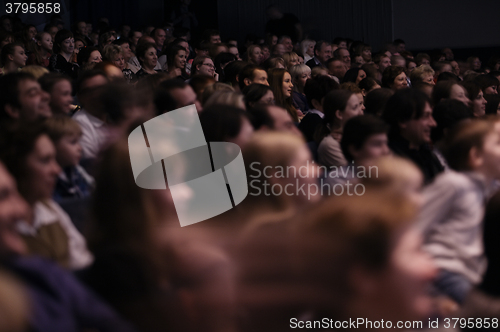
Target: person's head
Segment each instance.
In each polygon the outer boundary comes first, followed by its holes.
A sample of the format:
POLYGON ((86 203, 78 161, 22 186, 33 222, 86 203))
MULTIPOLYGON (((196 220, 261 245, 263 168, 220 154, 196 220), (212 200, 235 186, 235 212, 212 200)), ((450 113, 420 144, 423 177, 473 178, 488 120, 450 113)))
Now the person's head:
POLYGON ((299 64, 293 66, 289 68, 290 74, 292 78, 292 81, 294 85, 294 89, 299 92, 303 93, 305 84, 307 80, 311 78, 311 70, 307 65, 299 64))
POLYGON ((254 107, 259 104, 260 105, 274 105, 274 94, 271 88, 267 85, 252 83, 244 88, 242 91, 244 98, 246 109, 248 110, 254 107))
POLYGON ((15 71, 20 68, 26 65, 27 56, 24 48, 21 43, 12 43, 4 46, 1 50, 1 56, 0 60, 4 67, 12 67, 15 71))
POLYGON ((349 51, 345 48, 338 48, 338 49, 334 51, 332 55, 333 57, 334 58, 342 60, 344 64, 347 68, 350 68, 351 63, 351 59, 349 51))
POLYGON ((53 48, 53 43, 52 38, 50 34, 46 32, 40 32, 35 36, 35 40, 38 49, 42 49, 48 52, 52 52, 53 48))
POLYGON ((431 129, 437 125, 432 115, 432 111, 430 98, 424 93, 415 89, 402 89, 397 91, 387 102, 385 109, 382 115, 383 119, 390 125, 390 137, 401 136, 410 142, 410 147, 419 148, 422 144, 431 143, 431 129))
POLYGON ((8 44, 13 43, 15 40, 14 35, 11 33, 0 29, 0 49, 4 46, 8 44))
POLYGON ((388 146, 388 141, 387 134, 389 127, 384 121, 372 115, 363 115, 352 118, 346 122, 340 144, 344 155, 349 162, 353 162, 357 165, 361 165, 362 162, 369 159, 373 159, 390 154, 390 150, 388 146))
POLYGON ((232 142, 243 148, 253 134, 253 128, 245 111, 237 107, 226 105, 217 104, 212 106, 206 107, 200 115, 200 122, 202 126, 205 137, 208 142, 232 142))
POLYGON ((275 68, 280 68, 284 69, 285 67, 285 63, 283 58, 278 56, 272 56, 264 62, 263 67, 267 70, 269 70, 275 68))
POLYGON ((262 56, 263 56, 261 48, 257 45, 250 45, 247 49, 247 54, 248 62, 253 64, 258 65, 262 62, 262 56))
MULTIPOLYGON (((338 90, 334 90, 330 92, 324 97, 323 106, 323 112, 325 115, 323 119, 323 129, 319 136, 323 137, 335 130, 341 130, 348 120, 356 116, 363 115, 363 111, 358 96, 351 91, 340 89, 338 90)), ((319 142, 319 137, 317 137, 319 142)))
POLYGON ((306 54, 313 58, 314 55, 314 48, 316 43, 314 40, 310 40, 306 39, 301 42, 301 50, 303 55, 305 56, 306 54))
POLYGON ((78 34, 85 36, 87 35, 87 25, 85 21, 78 21, 75 25, 75 33, 78 34))
POLYGON ((136 51, 136 55, 139 61, 143 67, 145 67, 150 70, 154 69, 157 63, 158 58, 155 46, 155 44, 151 43, 141 43, 137 45, 136 51))
POLYGON ((125 59, 124 54, 121 47, 117 45, 113 44, 112 44, 105 46, 103 50, 103 54, 102 54, 104 59, 112 63, 122 70, 122 72, 125 68, 125 59))
POLYGON ((142 36, 142 32, 135 30, 137 31, 132 31, 132 33, 130 35, 130 42, 133 47, 137 46, 139 40, 142 36))
POLYGON ((323 112, 323 101, 325 97, 330 91, 334 90, 339 89, 339 85, 335 80, 328 76, 319 75, 313 78, 307 80, 304 89, 304 93, 307 99, 310 108, 320 110, 318 111, 323 112))
POLYGON ((56 184, 57 177, 61 170, 56 160, 56 151, 54 145, 47 134, 46 129, 39 123, 34 123, 28 126, 21 126, 12 129, 12 132, 7 133, 3 140, 4 145, 0 154, 0 158, 17 181, 19 191, 26 201, 32 206, 37 202, 41 200, 50 199, 56 184))
POLYGON ((151 32, 151 36, 154 38, 157 48, 157 49, 161 50, 163 48, 166 38, 166 33, 164 29, 160 28, 156 28, 151 32))
POLYGON ((496 115, 500 115, 500 95, 496 94, 497 95, 484 95, 485 100, 487 101, 485 113, 487 114, 496 115))
POLYGON ((266 71, 262 68, 252 64, 244 66, 238 75, 238 83, 241 91, 247 86, 253 83, 263 84, 265 85, 269 85, 268 80, 268 75, 266 71))
POLYGON ((326 41, 318 41, 315 46, 314 50, 315 56, 323 65, 326 65, 327 61, 331 58, 332 58, 332 47, 330 43, 326 41))
POLYGON ((417 65, 417 66, 426 65, 430 65, 430 60, 431 60, 429 55, 425 53, 418 53, 415 57, 415 61, 417 65))
POLYGON ((160 84, 159 89, 166 91, 170 94, 177 104, 177 108, 178 108, 194 104, 199 113, 202 109, 201 105, 197 98, 196 94, 190 85, 184 82, 177 80, 166 80, 160 84))
POLYGON ((214 30, 212 29, 210 30, 206 30, 203 35, 203 40, 205 40, 212 44, 222 43, 221 42, 220 32, 218 30, 214 30))
POLYGON ((282 55, 285 62, 285 67, 289 70, 294 66, 298 64, 299 64, 299 56, 294 52, 287 52, 282 55))
POLYGON ((228 48, 228 52, 232 54, 236 57, 236 60, 241 60, 241 58, 239 52, 238 47, 237 47, 233 45, 229 45, 228 48))
POLYGON ((499 123, 497 119, 493 120, 485 119, 473 119, 473 120, 460 123, 451 129, 446 136, 443 145, 442 152, 447 161, 450 168, 460 172, 467 171, 474 171, 482 174, 488 179, 500 179, 500 138, 499 123))
POLYGON ((59 114, 47 120, 45 124, 46 130, 56 149, 56 159, 60 167, 63 168, 70 166, 77 166, 79 163, 82 156, 82 148, 80 144, 80 140, 82 133, 80 126, 76 121, 64 114, 59 114))
POLYGON ((376 54, 373 60, 375 65, 380 73, 383 73, 387 67, 388 67, 392 64, 391 63, 390 57, 383 53, 378 53, 380 54, 376 54))
POLYGON ((479 84, 479 85, 481 89, 485 95, 492 94, 498 94, 498 90, 497 90, 500 83, 498 79, 495 77, 489 74, 482 74, 475 77, 474 81, 479 84))
POLYGON ((286 52, 292 52, 294 47, 293 44, 292 39, 288 36, 284 35, 279 38, 278 43, 283 44, 285 47, 286 52))
POLYGON ((42 89, 50 95, 50 108, 54 114, 65 114, 67 115, 71 112, 73 100, 71 79, 65 75, 54 73, 50 73, 43 76, 38 80, 40 84, 42 89))
POLYGON ((437 126, 434 128, 432 128, 431 136, 432 140, 435 144, 442 140, 446 136, 448 132, 453 126, 462 121, 467 119, 471 119, 473 116, 469 108, 461 102, 457 100, 451 99, 445 99, 434 105, 433 116, 436 122, 437 126))
POLYGON ((128 61, 133 55, 132 51, 130 47, 130 42, 128 38, 123 37, 119 39, 112 43, 115 45, 120 46, 121 50, 122 50, 125 61, 128 61))
POLYGON ((429 84, 434 85, 434 77, 435 73, 433 69, 428 65, 423 64, 425 65, 420 65, 411 72, 410 77, 410 78, 412 85, 416 85, 416 84, 421 82, 429 84))
POLYGON ((481 68, 481 62, 478 56, 472 56, 467 59, 468 66, 469 64, 469 69, 476 71, 480 70, 481 68))
POLYGON ((79 52, 77 57, 78 63, 82 68, 92 63, 98 63, 102 62, 102 56, 100 52, 97 47, 86 47, 79 52))
POLYGON ((75 47, 74 44, 74 39, 73 35, 70 30, 62 29, 57 32, 54 38, 53 48, 55 53, 70 55, 73 53, 75 47))
POLYGON ((269 84, 275 95, 276 101, 277 99, 278 104, 284 100, 291 98, 292 93, 293 89, 293 84, 292 79, 290 74, 287 70, 279 68, 275 68, 270 70, 268 80, 269 80, 269 84))
POLYGON ((110 31, 103 33, 99 38, 99 45, 100 49, 104 48, 107 45, 111 44, 117 39, 117 35, 116 32, 112 31, 110 31))
POLYGON ((211 95, 203 104, 203 109, 212 107, 210 106, 224 105, 233 107, 238 108, 242 110, 246 110, 243 93, 232 91, 214 91, 211 95))
POLYGON ((215 68, 213 60, 210 57, 206 56, 197 56, 193 61, 191 69, 191 75, 204 75, 212 77, 214 77, 215 72, 215 68))
POLYGON ((366 94, 365 99, 365 108, 364 113, 373 115, 377 117, 381 117, 383 112, 390 97, 394 94, 395 90, 387 88, 379 88, 373 90, 366 94))
POLYGON ((432 98, 434 105, 437 105, 441 100, 446 99, 454 99, 462 102, 464 105, 469 106, 470 102, 467 96, 467 93, 465 89, 460 83, 453 81, 441 81, 436 84, 433 90, 432 94, 432 98))
POLYGON ((240 88, 240 84, 239 75, 243 69, 244 67, 248 65, 248 63, 243 61, 233 61, 226 65, 224 69, 224 82, 229 84, 237 89, 240 88))
MULTIPOLYGON (((370 92, 376 89, 382 88, 381 87, 381 83, 379 82, 373 78, 369 77, 364 78, 358 82, 358 85, 361 90, 363 95, 365 96, 370 92)), ((359 78, 359 74, 358 72, 358 76, 359 78)))
POLYGON ((31 24, 29 24, 25 26, 22 31, 22 39, 26 42, 33 41, 38 31, 37 30, 35 26, 31 24))
POLYGON ((258 103, 253 107, 247 110, 254 130, 259 131, 272 131, 285 132, 302 138, 302 134, 295 124, 290 114, 284 108, 271 104, 258 103))
POLYGON ((382 77, 382 86, 396 90, 403 89, 408 87, 407 80, 404 67, 394 66, 388 66, 384 71, 382 77))
POLYGON ((34 121, 40 118, 46 118, 51 116, 52 114, 49 104, 50 98, 49 94, 42 90, 39 84, 31 74, 19 72, 20 73, 10 73, 0 77, 0 91, 3 91, 0 95, 0 110, 4 110, 0 114, 0 118, 4 120, 9 119, 20 121, 34 121))
POLYGON ((328 72, 332 75, 336 77, 341 81, 344 77, 347 71, 347 69, 343 61, 339 59, 332 58, 327 61, 326 67, 328 68, 328 72))
POLYGON ((393 55, 391 58, 391 65, 393 66, 397 66, 401 67, 406 68, 406 60, 400 55, 393 55))
POLYGON ((470 107, 475 117, 482 117, 485 113, 487 101, 484 98, 484 94, 479 84, 474 81, 464 81, 463 85, 467 92, 468 97, 470 101, 470 107))
POLYGON ((406 66, 408 74, 412 75, 411 74, 413 71, 417 66, 416 62, 412 59, 408 59, 407 62, 407 66, 406 66))
POLYGON ((366 77, 366 73, 363 69, 359 68, 350 68, 345 74, 342 80, 343 84, 345 82, 352 82, 357 84, 366 77))
POLYGON ((95 100, 97 90, 101 87, 109 83, 109 80, 104 72, 96 70, 89 70, 83 72, 79 77, 76 83, 75 88, 76 93, 77 97, 80 102, 81 106, 86 109, 91 105, 93 100, 95 100))
POLYGON ((179 45, 175 45, 171 47, 170 47, 167 52, 167 63, 169 71, 176 69, 180 69, 183 71, 185 70, 187 59, 187 49, 179 45))

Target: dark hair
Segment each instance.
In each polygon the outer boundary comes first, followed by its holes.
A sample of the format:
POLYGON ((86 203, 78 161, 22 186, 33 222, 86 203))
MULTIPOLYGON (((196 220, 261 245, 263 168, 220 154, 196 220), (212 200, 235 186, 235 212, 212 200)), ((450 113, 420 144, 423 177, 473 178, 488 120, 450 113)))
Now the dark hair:
POLYGON ((83 71, 79 76, 77 81, 76 82, 74 91, 78 94, 82 92, 81 88, 84 82, 96 76, 102 76, 107 79, 106 73, 98 70, 86 70, 88 71, 83 71))
POLYGON ((497 115, 498 113, 497 109, 500 102, 500 95, 496 94, 485 94, 484 97, 487 101, 485 113, 490 114, 497 115))
POLYGON ((61 81, 66 80, 70 82, 70 84, 72 83, 72 79, 68 76, 63 74, 57 73, 48 73, 39 78, 38 81, 40 84, 42 89, 50 94, 55 84, 61 81))
POLYGON ((246 78, 253 79, 254 71, 257 69, 265 70, 253 64, 249 64, 244 67, 241 70, 238 75, 238 83, 241 91, 242 90, 246 87, 246 85, 244 81, 246 78))
POLYGON ((377 85, 381 86, 383 84, 377 80, 371 77, 369 77, 367 76, 358 83, 359 88, 368 92, 374 88, 377 85))
POLYGON ((62 29, 57 32, 54 38, 53 49, 55 54, 59 53, 61 51, 60 44, 65 40, 69 38, 73 38, 73 36, 72 32, 66 29, 62 29))
POLYGON ((397 76, 406 71, 403 67, 395 66, 388 66, 384 71, 382 77, 382 83, 383 87, 390 88, 394 85, 394 81, 397 76))
POLYGON ((321 75, 314 78, 308 79, 304 87, 304 95, 305 93, 310 109, 314 108, 311 101, 316 100, 321 103, 324 97, 331 91, 339 89, 339 84, 335 80, 328 76, 321 75))
POLYGON ((285 108, 290 115, 294 122, 299 122, 297 110, 293 104, 292 96, 286 97, 283 91, 283 80, 286 73, 290 73, 288 71, 282 68, 273 68, 268 71, 268 78, 269 84, 274 93, 276 104, 281 107, 285 108))
POLYGON ((357 78, 360 70, 361 70, 365 71, 361 68, 352 68, 348 70, 347 71, 344 76, 341 83, 350 82, 356 83, 357 78))
POLYGON ((219 75, 219 81, 224 81, 225 79, 225 73, 223 67, 222 69, 223 64, 225 68, 229 63, 236 61, 236 57, 233 53, 222 52, 217 55, 214 60, 215 70, 219 75))
MULTIPOLYGON (((169 44, 167 51, 167 64, 169 71, 173 69, 172 67, 174 63, 175 59, 175 57, 180 51, 184 51, 187 52, 186 48, 183 47, 179 45, 175 45, 171 46, 169 44)), ((181 70, 185 71, 185 68, 181 70)))
POLYGON ((426 103, 431 104, 431 101, 425 93, 416 89, 401 89, 396 91, 392 97, 388 101, 385 109, 381 117, 390 125, 390 136, 400 136, 400 124, 415 119, 419 119, 423 116, 426 103))
POLYGON ((350 154, 349 149, 352 145, 357 150, 361 149, 369 137, 374 136, 372 135, 387 133, 390 127, 382 120, 372 115, 362 115, 349 119, 344 126, 342 137, 340 144, 344 155, 347 161, 352 162, 354 157, 350 154))
POLYGON ((321 41, 316 42, 314 49, 314 53, 316 56, 316 51, 321 51, 323 44, 326 44, 328 46, 332 44, 330 43, 329 42, 324 40, 319 40, 321 41))
POLYGON ((255 130, 259 130, 261 127, 266 126, 271 129, 274 128, 274 120, 269 113, 268 109, 269 105, 264 105, 258 104, 253 107, 247 108, 247 112, 249 115, 251 124, 255 130))
POLYGON ((472 101, 478 96, 481 91, 482 90, 480 85, 474 81, 464 81, 462 85, 466 89, 468 96, 468 98, 472 101))
POLYGON ((323 138, 330 134, 332 130, 334 125, 338 120, 336 116, 336 110, 344 111, 346 109, 348 100, 354 94, 352 91, 341 89, 330 91, 324 98, 323 105, 324 118, 321 126, 319 126, 314 136, 316 142, 319 144, 323 138))
POLYGON ((243 68, 248 65, 248 63, 243 61, 234 61, 230 63, 224 68, 225 77, 224 78, 224 82, 232 85, 233 86, 237 86, 239 78, 238 77, 243 68))
POLYGON ((130 43, 129 38, 122 36, 121 37, 115 40, 114 40, 112 44, 114 44, 120 46, 127 43, 131 44, 130 43))
POLYGON ((435 143, 440 141, 444 137, 445 131, 452 127, 459 122, 465 119, 469 119, 473 118, 473 115, 469 108, 461 102, 457 100, 447 99, 448 100, 443 100, 436 104, 433 110, 433 117, 437 123, 436 127, 432 128, 431 135, 432 141, 435 143))
POLYGON ((474 81, 480 86, 482 91, 484 92, 486 88, 487 88, 491 86, 498 86, 500 83, 498 79, 496 77, 489 74, 482 74, 475 77, 474 81))
POLYGON ((142 59, 145 55, 148 49, 153 48, 154 48, 156 52, 156 47, 154 43, 144 42, 143 43, 139 43, 136 47, 136 56, 140 63, 142 64, 142 62, 141 57, 142 59))
POLYGON ((387 88, 379 88, 381 89, 376 89, 369 92, 365 97, 364 103, 365 107, 364 114, 371 114, 380 118, 386 106, 387 102, 394 94, 394 90, 387 88))
POLYGON ((268 91, 272 91, 272 90, 269 86, 261 84, 249 84, 251 85, 245 87, 242 91, 243 94, 246 107, 248 109, 252 108, 254 106, 251 104, 256 104, 268 91))
POLYGON ((451 88, 455 85, 460 83, 450 80, 446 81, 442 81, 437 83, 434 87, 432 93, 432 100, 434 105, 437 105, 441 100, 450 98, 451 88))
POLYGON ((0 63, 4 66, 5 66, 8 60, 8 56, 10 55, 14 55, 15 49, 17 46, 23 48, 24 51, 24 47, 23 44, 18 42, 13 42, 15 43, 10 43, 5 45, 1 50, 1 52, 0 63))
POLYGON ((222 142, 228 139, 237 137, 239 135, 242 125, 242 119, 248 119, 247 113, 239 108, 227 105, 214 105, 206 108, 200 113, 200 121, 207 142, 222 142))
POLYGON ((437 82, 446 81, 451 81, 458 82, 461 80, 455 74, 448 72, 443 72, 439 74, 437 78, 437 82))
POLYGON ((99 51, 100 50, 96 47, 90 46, 92 47, 86 47, 79 52, 77 56, 77 61, 80 67, 89 62, 89 60, 91 53, 95 51, 99 51))
POLYGON ((31 74, 24 72, 13 72, 15 73, 10 73, 0 76, 0 122, 6 121, 4 120, 11 118, 5 111, 5 106, 10 105, 16 108, 20 108, 21 106, 19 98, 19 82, 26 80, 30 80, 37 81, 31 74))

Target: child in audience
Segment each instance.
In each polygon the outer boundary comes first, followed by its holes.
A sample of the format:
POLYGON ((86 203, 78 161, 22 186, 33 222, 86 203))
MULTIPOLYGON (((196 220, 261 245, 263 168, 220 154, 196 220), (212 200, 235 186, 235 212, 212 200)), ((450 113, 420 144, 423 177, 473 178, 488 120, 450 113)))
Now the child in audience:
POLYGON ((54 200, 59 202, 65 199, 74 198, 84 198, 89 196, 94 185, 94 180, 79 164, 82 154, 82 149, 79 141, 82 134, 81 128, 76 121, 64 115, 58 115, 49 119, 46 124, 48 133, 56 148, 56 159, 62 170, 58 177, 55 189, 53 196, 54 200))

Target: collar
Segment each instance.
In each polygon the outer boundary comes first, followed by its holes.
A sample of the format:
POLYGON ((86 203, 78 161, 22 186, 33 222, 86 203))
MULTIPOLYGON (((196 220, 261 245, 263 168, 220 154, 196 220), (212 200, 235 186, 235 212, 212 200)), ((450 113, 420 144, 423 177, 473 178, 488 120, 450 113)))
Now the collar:
POLYGON ((36 203, 33 208, 33 224, 28 223, 24 220, 17 222, 17 229, 21 234, 35 236, 38 229, 45 225, 51 224, 58 221, 59 219, 56 211, 54 210, 53 205, 51 199, 43 202, 40 201, 36 203))
POLYGON ((323 113, 316 109, 310 109, 308 112, 308 113, 315 114, 319 115, 323 120, 324 117, 324 113, 323 113))
POLYGON ((95 127, 97 128, 102 127, 105 123, 105 122, 94 116, 84 109, 83 108, 80 112, 88 118, 90 123, 95 127))

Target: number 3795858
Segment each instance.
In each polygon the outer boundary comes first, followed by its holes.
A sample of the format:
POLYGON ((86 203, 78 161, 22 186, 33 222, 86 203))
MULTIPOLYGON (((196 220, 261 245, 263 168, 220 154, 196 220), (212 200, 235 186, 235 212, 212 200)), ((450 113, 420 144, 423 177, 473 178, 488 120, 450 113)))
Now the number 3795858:
POLYGON ((61 12, 61 7, 60 3, 6 3, 6 13, 8 14, 15 13, 13 14, 20 13, 30 13, 34 14, 36 13, 41 14, 48 13, 46 14, 56 13, 56 14, 61 12))

